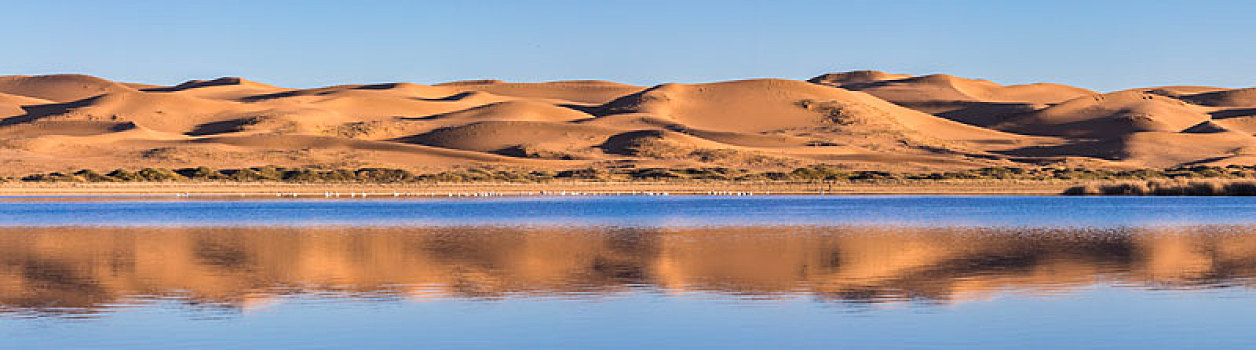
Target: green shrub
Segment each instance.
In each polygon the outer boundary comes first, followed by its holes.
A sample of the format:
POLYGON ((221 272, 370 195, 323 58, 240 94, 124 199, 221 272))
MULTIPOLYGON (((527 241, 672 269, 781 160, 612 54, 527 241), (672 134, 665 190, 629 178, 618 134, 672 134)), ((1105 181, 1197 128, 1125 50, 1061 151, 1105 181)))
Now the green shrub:
POLYGON ((198 180, 214 180, 225 179, 228 177, 216 170, 203 166, 195 168, 184 168, 175 170, 174 172, 186 178, 198 180))
POLYGON ((605 170, 593 168, 587 168, 585 169, 567 170, 559 171, 556 175, 557 178, 568 178, 591 179, 599 179, 607 177, 607 171, 605 170))
POLYGON ((234 181, 248 182, 268 180, 273 180, 264 176, 256 170, 247 168, 243 169, 221 171, 227 179, 234 181))
POLYGON ((681 176, 668 169, 658 168, 646 168, 644 169, 639 169, 630 173, 630 176, 635 179, 650 179, 654 180, 661 179, 670 179, 683 178, 681 176))
POLYGON ((127 170, 121 169, 117 169, 105 174, 111 178, 116 179, 119 181, 141 181, 142 179, 135 173, 127 170))
POLYGON ((175 181, 185 179, 184 177, 171 170, 163 168, 144 168, 137 172, 136 174, 138 178, 144 181, 157 182, 175 181))
POLYGON ((264 167, 259 167, 251 168, 256 175, 262 180, 274 180, 272 181, 284 180, 286 172, 284 169, 273 166, 266 166, 264 167))
POLYGON ((366 182, 382 182, 386 183, 393 182, 406 182, 414 179, 414 174, 408 171, 400 169, 370 168, 362 168, 355 171, 355 176, 358 180, 366 182))
POLYGON ((99 173, 93 170, 87 169, 76 171, 74 175, 83 179, 90 182, 117 182, 122 180, 105 175, 99 173))
POLYGON ((21 181, 28 182, 86 182, 83 178, 58 172, 51 172, 51 173, 31 175, 21 178, 21 181))

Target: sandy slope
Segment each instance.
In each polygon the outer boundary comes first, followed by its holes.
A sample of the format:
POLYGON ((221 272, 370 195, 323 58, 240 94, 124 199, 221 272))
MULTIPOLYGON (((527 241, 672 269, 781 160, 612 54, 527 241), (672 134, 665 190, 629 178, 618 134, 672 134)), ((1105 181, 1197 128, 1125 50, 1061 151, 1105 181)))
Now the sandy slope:
POLYGON ((30 97, 59 102, 68 102, 107 93, 112 93, 128 91, 135 91, 135 89, 119 83, 85 75, 71 74, 62 74, 58 75, 30 76, 6 76, 0 77, 0 93, 30 97))
POLYGON ((913 76, 872 71, 824 74, 809 81, 764 79, 642 87, 602 81, 519 83, 484 80, 436 84, 388 83, 290 89, 233 77, 191 81, 170 86, 115 82, 83 75, 0 76, 0 175, 11 176, 43 171, 184 166, 242 167, 267 165, 337 167, 382 166, 428 171, 477 166, 548 169, 614 166, 728 167, 775 171, 822 163, 861 169, 934 170, 992 166, 1039 166, 1048 164, 1131 167, 1195 164, 1246 164, 1256 161, 1256 90, 1182 86, 1137 89, 1104 94, 1057 84, 1006 85, 945 75, 913 76))
POLYGON ((1204 108, 1177 99, 1138 91, 1124 91, 1114 93, 1076 98, 1060 104, 1044 108, 1009 120, 995 127, 1001 129, 1026 134, 1035 134, 1073 136, 1108 137, 1120 136, 1139 131, 1179 132, 1210 119, 1204 108))
POLYGON ((808 80, 814 83, 864 92, 893 103, 946 118, 978 126, 988 126, 1000 122, 1007 116, 1041 108, 1048 105, 1095 93, 1085 89, 1055 84, 1035 84, 1004 86, 990 81, 968 79, 942 74, 913 76, 872 71, 857 71, 845 73, 823 75, 808 80))
POLYGON ((36 105, 49 104, 51 101, 30 97, 0 93, 0 118, 4 118, 22 115, 26 113, 22 107, 30 105, 32 106, 36 105))

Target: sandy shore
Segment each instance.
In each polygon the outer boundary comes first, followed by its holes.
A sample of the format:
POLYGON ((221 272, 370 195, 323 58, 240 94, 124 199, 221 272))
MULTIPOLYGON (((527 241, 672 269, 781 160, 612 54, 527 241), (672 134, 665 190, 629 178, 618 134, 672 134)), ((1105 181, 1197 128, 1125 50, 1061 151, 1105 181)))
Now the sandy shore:
POLYGON ((902 181, 871 183, 836 183, 832 184, 768 182, 751 183, 731 182, 560 182, 538 183, 350 184, 239 183, 189 182, 154 183, 0 183, 0 196, 39 196, 44 195, 67 196, 162 195, 173 196, 248 196, 336 198, 380 197, 527 195, 684 194, 708 195, 827 194, 894 194, 899 195, 922 194, 1023 195, 1054 195, 1080 182, 1075 181, 949 180, 945 181, 902 181))

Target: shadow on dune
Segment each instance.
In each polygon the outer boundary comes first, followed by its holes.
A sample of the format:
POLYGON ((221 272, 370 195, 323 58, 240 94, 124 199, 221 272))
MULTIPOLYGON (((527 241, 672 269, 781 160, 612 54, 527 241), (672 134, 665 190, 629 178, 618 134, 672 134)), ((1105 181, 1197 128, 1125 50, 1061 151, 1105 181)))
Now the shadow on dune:
POLYGON ((257 122, 252 118, 242 118, 220 121, 206 123, 195 126, 192 130, 185 133, 185 135, 192 136, 205 136, 242 131, 245 126, 251 125, 257 122))
POLYGON ((1119 160, 1128 157, 1120 140, 1076 140, 1065 144, 1059 145, 1033 146, 1004 151, 995 151, 991 153, 1022 157, 1035 157, 1039 158, 1046 157, 1079 156, 1110 160, 1119 160))
POLYGON ((1037 106, 1025 103, 1004 103, 956 101, 948 103, 941 103, 946 106, 937 106, 923 107, 910 104, 901 104, 905 107, 916 109, 929 108, 947 108, 946 112, 935 113, 936 116, 979 127, 990 127, 1010 119, 1015 116, 1037 110, 1037 106))
POLYGON ((240 99, 243 102, 256 102, 292 97, 299 96, 306 93, 306 92, 299 90, 292 90, 294 91, 289 91, 274 93, 250 96, 244 97, 240 99))
POLYGON ((170 87, 159 87, 142 89, 139 91, 150 92, 174 92, 197 88, 220 86, 225 86, 238 85, 242 84, 243 79, 236 77, 224 77, 211 80, 195 80, 189 81, 170 87))
POLYGON ((1251 117, 1256 116, 1256 108, 1250 108, 1248 109, 1232 109, 1217 111, 1211 113, 1212 118, 1218 119, 1222 119, 1242 117, 1251 117))
POLYGON ((0 119, 0 126, 6 126, 32 122, 51 116, 66 114, 74 109, 89 106, 102 97, 96 96, 76 101, 39 105, 20 106, 25 112, 25 114, 4 119, 0 119))

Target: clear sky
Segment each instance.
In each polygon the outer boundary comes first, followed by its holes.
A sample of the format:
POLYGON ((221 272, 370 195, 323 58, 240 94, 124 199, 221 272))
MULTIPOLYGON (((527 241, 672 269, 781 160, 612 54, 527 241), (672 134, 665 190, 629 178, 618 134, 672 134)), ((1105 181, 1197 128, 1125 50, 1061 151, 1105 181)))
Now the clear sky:
POLYGON ((0 59, 0 74, 84 73, 117 80, 169 84, 191 79, 236 76, 289 87, 308 87, 340 83, 403 81, 422 83, 483 78, 523 81, 599 79, 646 85, 668 82, 695 82, 762 77, 805 79, 826 72, 866 69, 912 74, 945 73, 1006 83, 1057 82, 1101 90, 1179 84, 1243 87, 1256 85, 1256 2, 1246 1, 771 1, 595 1, 230 1, 40 1, 0 0, 0 30, 5 34, 0 59))

